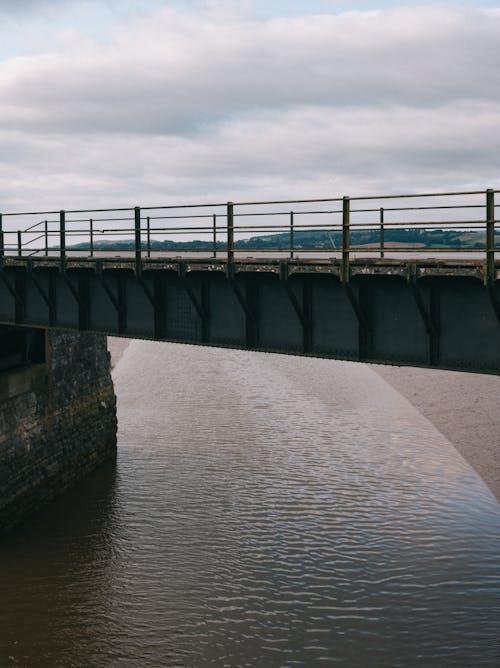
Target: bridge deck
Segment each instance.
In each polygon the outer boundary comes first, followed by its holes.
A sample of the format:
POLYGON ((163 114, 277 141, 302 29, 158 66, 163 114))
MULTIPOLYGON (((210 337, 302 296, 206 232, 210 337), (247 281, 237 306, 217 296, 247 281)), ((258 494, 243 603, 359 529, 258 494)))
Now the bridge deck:
MULTIPOLYGON (((188 257, 141 257, 141 271, 173 271, 177 273, 194 272, 228 272, 228 266, 233 274, 244 272, 267 273, 281 275, 285 269, 288 276, 295 274, 329 274, 341 278, 342 262, 341 258, 304 258, 290 259, 285 257, 277 258, 236 257, 233 262, 228 263, 226 258, 188 257)), ((413 258, 355 258, 350 260, 350 276, 365 275, 379 275, 407 277, 409 272, 418 277, 447 276, 457 276, 477 278, 484 280, 486 264, 484 258, 446 258, 422 257, 417 259, 413 258)), ((98 271, 118 269, 135 271, 137 261, 133 256, 119 255, 107 256, 103 254, 96 256, 67 256, 64 261, 64 271, 83 269, 98 271)), ((8 256, 3 258, 2 264, 5 268, 52 269, 61 270, 61 257, 26 257, 8 256)), ((500 261, 495 261, 495 280, 500 280, 500 261)))
POLYGON ((340 259, 235 258, 233 262, 215 258, 142 258, 139 264, 135 257, 4 257, 0 270, 0 324, 93 331, 113 335, 365 361, 462 369, 500 374, 500 263, 494 265, 494 281, 487 281, 484 259, 352 259, 347 282, 340 259))

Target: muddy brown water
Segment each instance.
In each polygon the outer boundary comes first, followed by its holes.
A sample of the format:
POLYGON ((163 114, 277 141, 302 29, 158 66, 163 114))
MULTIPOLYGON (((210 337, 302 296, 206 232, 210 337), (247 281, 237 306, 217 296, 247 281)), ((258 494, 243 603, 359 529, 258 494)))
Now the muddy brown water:
POLYGON ((368 367, 353 363, 148 342, 132 341, 114 369, 119 413, 119 452, 117 462, 102 469, 0 542, 0 666, 34 667, 260 667, 309 666, 463 668, 500 666, 500 506, 486 486, 446 439, 401 396, 368 367))

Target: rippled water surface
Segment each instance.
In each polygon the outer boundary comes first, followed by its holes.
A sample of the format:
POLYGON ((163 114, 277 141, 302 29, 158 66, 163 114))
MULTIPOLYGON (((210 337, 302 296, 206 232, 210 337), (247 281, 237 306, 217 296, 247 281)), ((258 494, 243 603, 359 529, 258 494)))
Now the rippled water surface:
POLYGON ((0 550, 0 665, 109 667, 212 666, 221 667, 344 666, 353 667, 500 667, 500 506, 454 448, 409 404, 365 366, 331 361, 133 341, 114 372, 119 402, 119 453, 117 465, 105 468, 4 540, 0 550))

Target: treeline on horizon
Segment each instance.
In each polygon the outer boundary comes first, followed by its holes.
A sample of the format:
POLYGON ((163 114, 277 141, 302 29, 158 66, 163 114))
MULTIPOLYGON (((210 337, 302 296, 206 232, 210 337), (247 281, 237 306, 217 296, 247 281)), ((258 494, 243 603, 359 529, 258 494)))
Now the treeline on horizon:
MULTIPOLYGON (((416 244, 420 247, 437 248, 451 248, 484 249, 486 240, 484 231, 469 231, 446 229, 413 229, 385 229, 384 234, 384 244, 416 244)), ((338 250, 342 248, 342 233, 338 231, 295 231, 293 235, 293 246, 295 250, 305 249, 338 250)), ((290 231, 278 234, 262 235, 236 240, 234 244, 235 249, 290 249, 291 236, 290 231)), ((151 239, 150 246, 151 250, 173 250, 177 249, 210 250, 214 248, 213 240, 199 240, 180 241, 151 239)), ((381 237, 380 230, 351 230, 350 246, 380 245, 381 237)), ((130 250, 134 248, 134 241, 130 239, 118 239, 114 240, 94 240, 94 249, 103 249, 130 250)), ((227 246, 225 241, 217 241, 215 245, 217 250, 224 250, 227 246)), ((89 242, 84 242, 71 246, 75 249, 87 248, 89 242)), ((500 238, 500 231, 495 231, 495 236, 500 238)), ((146 243, 143 239, 142 248, 146 249, 146 243)))

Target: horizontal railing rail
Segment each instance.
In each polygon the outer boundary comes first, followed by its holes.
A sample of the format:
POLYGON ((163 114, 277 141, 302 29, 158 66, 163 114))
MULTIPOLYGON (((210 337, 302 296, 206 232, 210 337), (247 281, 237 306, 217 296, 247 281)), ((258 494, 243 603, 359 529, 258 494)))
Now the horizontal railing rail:
POLYGON ((0 213, 0 256, 59 257, 63 266, 68 256, 81 258, 128 256, 135 258, 135 268, 140 273, 143 260, 158 257, 207 257, 232 262, 236 259, 263 256, 299 260, 303 257, 340 260, 342 280, 349 280, 351 260, 377 255, 381 259, 430 255, 464 258, 474 255, 484 262, 485 282, 495 281, 495 255, 500 249, 500 239, 497 227, 495 196, 500 190, 480 190, 342 197, 213 203, 193 203, 152 206, 17 212, 0 213))

